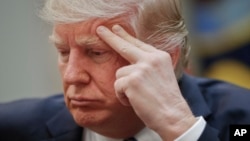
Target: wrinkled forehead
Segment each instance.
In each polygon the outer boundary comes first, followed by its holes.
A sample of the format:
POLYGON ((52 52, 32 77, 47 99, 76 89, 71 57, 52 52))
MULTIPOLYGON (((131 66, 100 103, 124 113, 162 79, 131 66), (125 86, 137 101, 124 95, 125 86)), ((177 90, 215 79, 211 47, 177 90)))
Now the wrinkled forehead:
POLYGON ((78 37, 79 40, 81 40, 84 38, 86 38, 84 34, 89 34, 87 35, 91 37, 89 39, 88 37, 88 42, 92 42, 97 40, 98 38, 96 34, 96 28, 101 25, 108 27, 110 29, 111 29, 113 25, 119 24, 120 25, 131 34, 134 35, 136 35, 135 34, 132 28, 125 19, 124 17, 116 17, 118 18, 108 19, 93 19, 91 20, 74 23, 68 23, 62 24, 64 23, 56 24, 55 24, 53 28, 52 35, 49 37, 51 41, 55 42, 56 43, 63 43, 62 38, 65 38, 66 35, 74 35, 71 33, 75 33, 73 34, 78 37))
POLYGON ((82 41, 89 43, 96 42, 97 39, 98 41, 98 38, 96 34, 96 28, 100 25, 104 25, 106 24, 105 20, 93 20, 89 21, 86 21, 74 23, 70 23, 62 24, 64 23, 59 24, 55 24, 53 28, 52 34, 49 38, 50 40, 56 44, 66 44, 65 42, 67 38, 74 38, 74 39, 77 43, 81 44, 82 41))
POLYGON ((66 29, 71 30, 73 28, 78 29, 76 30, 88 29, 93 28, 94 29, 99 26, 102 25, 103 25, 110 28, 111 27, 116 24, 120 24, 123 25, 128 24, 126 20, 126 17, 122 16, 121 16, 110 19, 100 18, 94 18, 73 23, 60 23, 54 24, 54 31, 58 32, 57 31, 62 29, 63 27, 64 32, 68 30, 66 29))

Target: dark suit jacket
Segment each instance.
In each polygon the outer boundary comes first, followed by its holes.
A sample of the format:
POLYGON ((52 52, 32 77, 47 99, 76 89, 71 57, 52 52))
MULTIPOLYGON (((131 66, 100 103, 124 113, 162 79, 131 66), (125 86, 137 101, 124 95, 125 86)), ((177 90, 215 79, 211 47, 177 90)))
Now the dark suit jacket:
MULTIPOLYGON (((37 99, 21 100, 9 103, 0 104, 0 141, 81 141, 83 129, 76 125, 70 114, 65 106, 62 94, 43 99, 37 99)), ((182 93, 190 106, 195 116, 203 116, 207 122, 206 128, 205 129, 199 140, 202 141, 215 141, 219 140, 224 141, 229 141, 229 124, 250 124, 250 91, 224 82, 188 76, 185 74, 179 82, 182 93)))

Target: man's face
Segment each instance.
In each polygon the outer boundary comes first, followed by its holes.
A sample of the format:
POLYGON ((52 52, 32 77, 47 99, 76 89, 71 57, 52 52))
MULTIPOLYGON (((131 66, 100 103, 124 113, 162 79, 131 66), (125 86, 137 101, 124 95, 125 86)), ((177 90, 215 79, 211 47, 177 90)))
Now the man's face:
POLYGON ((115 52, 96 35, 96 30, 97 26, 102 25, 109 27, 113 25, 116 21, 111 21, 93 20, 93 21, 70 24, 61 24, 55 25, 53 35, 51 36, 59 53, 58 62, 61 75, 63 81, 65 102, 76 122, 81 126, 92 128, 101 127, 111 127, 121 123, 126 124, 134 120, 139 121, 138 117, 135 114, 131 107, 124 106, 120 103, 115 94, 114 88, 115 74, 117 69, 128 64, 128 62, 115 52))

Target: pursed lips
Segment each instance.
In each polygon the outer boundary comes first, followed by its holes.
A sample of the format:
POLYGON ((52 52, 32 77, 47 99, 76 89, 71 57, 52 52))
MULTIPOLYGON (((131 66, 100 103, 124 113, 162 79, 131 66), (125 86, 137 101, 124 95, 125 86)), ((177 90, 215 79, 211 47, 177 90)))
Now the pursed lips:
POLYGON ((93 98, 88 98, 84 97, 80 96, 82 97, 78 96, 71 96, 73 97, 69 97, 70 102, 72 105, 73 106, 77 106, 81 107, 85 106, 89 106, 93 104, 96 104, 101 101, 93 98))

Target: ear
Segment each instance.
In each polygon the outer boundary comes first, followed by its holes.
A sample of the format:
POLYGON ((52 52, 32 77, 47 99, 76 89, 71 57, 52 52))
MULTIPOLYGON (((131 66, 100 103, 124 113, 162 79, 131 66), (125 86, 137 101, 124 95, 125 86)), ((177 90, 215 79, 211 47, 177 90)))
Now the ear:
POLYGON ((173 49, 170 53, 171 58, 172 60, 172 64, 175 69, 178 62, 179 62, 181 51, 180 47, 177 47, 173 49))

